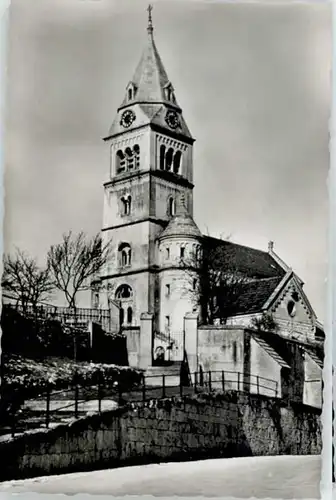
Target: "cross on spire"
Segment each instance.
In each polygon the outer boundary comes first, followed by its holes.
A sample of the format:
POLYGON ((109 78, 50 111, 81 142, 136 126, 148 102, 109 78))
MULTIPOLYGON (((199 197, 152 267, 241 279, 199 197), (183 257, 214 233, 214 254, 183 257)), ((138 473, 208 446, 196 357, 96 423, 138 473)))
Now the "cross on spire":
POLYGON ((149 4, 147 9, 148 13, 148 25, 147 30, 149 34, 152 34, 153 32, 152 15, 153 6, 150 4, 149 4))

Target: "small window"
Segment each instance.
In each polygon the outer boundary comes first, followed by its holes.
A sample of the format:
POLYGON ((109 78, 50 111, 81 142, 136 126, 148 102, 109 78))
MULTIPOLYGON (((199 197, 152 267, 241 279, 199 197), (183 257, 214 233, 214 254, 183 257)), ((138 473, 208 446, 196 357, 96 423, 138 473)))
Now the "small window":
POLYGON ((175 174, 179 174, 180 167, 181 161, 181 152, 179 151, 177 151, 174 156, 173 165, 173 170, 175 174))
POLYGON ((119 247, 118 249, 119 255, 119 262, 122 267, 131 265, 131 249, 130 245, 126 243, 122 243, 119 247))
POLYGON ((170 257, 170 249, 168 246, 166 249, 166 259, 169 259, 170 257))
POLYGON ((128 91, 128 100, 132 100, 133 96, 133 93, 132 88, 129 88, 128 91))
POLYGON ((129 148, 128 148, 125 150, 127 163, 127 168, 128 170, 132 170, 134 167, 134 158, 132 150, 129 148))
POLYGON ((185 254, 185 247, 181 247, 180 250, 180 257, 183 258, 184 258, 185 254))
POLYGON ((140 166, 140 149, 139 145, 136 144, 133 148, 134 158, 134 165, 137 170, 140 166))
POLYGON ((120 150, 116 153, 116 170, 117 174, 124 172, 126 169, 126 162, 124 153, 120 150))
POLYGON ((166 316, 165 319, 165 326, 166 330, 169 329, 170 325, 170 316, 166 316))
POLYGON ((166 284, 165 287, 166 293, 166 297, 169 297, 170 295, 170 284, 166 284))
POLYGON ((122 200, 123 215, 130 215, 131 211, 131 201, 132 199, 130 195, 126 197, 122 197, 121 202, 122 200))
POLYGON ((127 312, 127 323, 130 324, 132 323, 133 312, 132 307, 128 307, 127 312))
POLYGON ((164 145, 161 145, 160 148, 160 170, 164 170, 165 168, 165 151, 166 149, 164 145))
POLYGON ((169 197, 168 202, 168 215, 171 216, 171 217, 175 215, 175 201, 173 197, 169 197))
POLYGON ((295 302, 291 300, 290 300, 287 305, 287 309, 289 316, 294 317, 296 313, 296 309, 295 302))
POLYGON ((129 285, 123 284, 125 285, 120 285, 117 289, 115 295, 116 300, 130 299, 132 296, 133 295, 131 287, 129 285))
POLYGON ((193 290, 196 290, 197 286, 197 279, 193 279, 193 290))
POLYGON ((168 171, 170 171, 172 166, 173 160, 173 156, 174 152, 172 148, 171 148, 167 151, 165 165, 165 169, 168 171))

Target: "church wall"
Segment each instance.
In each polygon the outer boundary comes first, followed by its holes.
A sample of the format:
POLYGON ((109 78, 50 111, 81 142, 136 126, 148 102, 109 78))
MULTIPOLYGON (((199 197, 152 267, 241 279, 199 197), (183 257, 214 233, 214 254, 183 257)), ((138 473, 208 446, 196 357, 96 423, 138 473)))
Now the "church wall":
POLYGON ((109 186, 105 188, 104 199, 104 205, 103 228, 124 224, 150 216, 149 204, 150 196, 150 185, 149 176, 145 176, 140 178, 136 177, 129 178, 113 186, 109 186), (131 211, 129 215, 124 215, 122 197, 131 196, 131 211))
POLYGON ((181 359, 183 355, 184 317, 188 312, 189 314, 197 304, 197 300, 192 289, 193 283, 193 277, 182 270, 175 269, 164 271, 160 273, 160 308, 159 331, 175 341, 178 347, 176 354, 181 359), (169 293, 167 288, 169 285, 169 293))
MULTIPOLYGON (((199 364, 204 371, 218 371, 218 380, 217 385, 221 388, 221 371, 232 372, 225 375, 225 389, 237 389, 238 381, 238 372, 244 374, 244 329, 236 328, 230 328, 210 326, 204 327, 198 327, 198 356, 199 364)), ((215 375, 213 375, 213 386, 216 387, 215 375)), ((240 380, 242 381, 242 374, 240 380)))
POLYGON ((177 204, 181 194, 184 193, 188 211, 192 216, 193 206, 193 196, 191 188, 181 186, 172 182, 163 179, 157 178, 153 178, 151 182, 152 182, 152 188, 154 192, 155 206, 155 211, 153 215, 159 218, 169 220, 170 216, 169 215, 168 206, 169 198, 173 197, 175 201, 175 204, 177 204))
POLYGON ((321 409, 322 405, 322 370, 309 355, 305 352, 304 367, 305 377, 304 386, 303 403, 307 405, 316 407, 321 409))
POLYGON ((302 296, 292 282, 282 294, 272 307, 271 311, 280 329, 282 335, 289 337, 293 336, 299 340, 305 341, 307 339, 314 339, 315 331, 315 318, 313 317, 302 296), (291 317, 288 311, 288 305, 292 300, 295 304, 295 315, 291 317), (297 300, 294 300, 292 296, 293 292, 298 292, 297 300))
POLYGON ((140 317, 141 313, 148 310, 148 288, 149 272, 147 271, 142 273, 126 275, 107 279, 110 286, 108 292, 103 292, 107 298, 111 297, 111 299, 116 300, 115 295, 116 291, 120 285, 128 285, 132 288, 133 296, 129 299, 120 301, 124 311, 124 315, 125 319, 124 326, 130 325, 126 321, 127 315, 127 308, 132 306, 133 316, 131 325, 136 326, 140 326, 140 317))
POLYGON ((267 352, 251 337, 250 352, 250 372, 251 376, 250 381, 250 393, 258 393, 257 376, 259 377, 259 394, 261 394, 272 397, 281 397, 281 367, 277 361, 267 352))
MULTIPOLYGON (((111 140, 110 147, 110 172, 109 179, 115 177, 117 173, 117 161, 116 154, 118 150, 125 151, 127 147, 133 148, 137 144, 140 148, 140 165, 139 170, 147 170, 149 165, 149 137, 150 131, 145 129, 140 130, 134 130, 128 131, 124 130, 122 135, 118 136, 111 140)), ((139 125, 140 125, 139 115, 139 111, 137 109, 136 113, 138 117, 139 125)))
POLYGON ((140 223, 124 227, 117 228, 104 232, 104 238, 111 240, 111 254, 107 268, 107 274, 113 274, 120 273, 138 269, 147 268, 148 264, 149 244, 149 223, 147 222, 140 223), (121 243, 128 243, 131 247, 131 265, 122 267, 120 263, 118 248, 121 243))
POLYGON ((249 328, 251 328, 251 323, 254 318, 258 318, 261 316, 261 312, 260 314, 253 314, 239 315, 231 317, 227 319, 227 325, 232 325, 243 326, 249 328))
POLYGON ((158 170, 160 169, 160 149, 161 145, 165 145, 166 151, 170 148, 172 148, 174 152, 180 151, 182 155, 181 160, 180 168, 178 174, 191 182, 193 181, 193 155, 192 157, 193 146, 182 141, 170 137, 166 135, 159 134, 155 134, 152 138, 152 144, 155 160, 155 164, 154 168, 158 170))

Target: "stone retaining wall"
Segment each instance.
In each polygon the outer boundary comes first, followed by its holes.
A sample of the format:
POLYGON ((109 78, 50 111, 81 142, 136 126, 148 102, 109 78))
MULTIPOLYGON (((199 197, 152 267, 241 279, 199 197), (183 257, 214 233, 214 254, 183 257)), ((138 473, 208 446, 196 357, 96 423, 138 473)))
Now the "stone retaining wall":
POLYGON ((286 454, 318 454, 321 450, 321 426, 319 412, 310 407, 298 406, 284 407, 279 400, 235 393, 201 395, 150 401, 145 404, 135 404, 83 418, 69 424, 25 434, 0 444, 0 455, 5 458, 0 469, 0 481, 59 473, 100 469, 132 464, 219 457, 286 454))

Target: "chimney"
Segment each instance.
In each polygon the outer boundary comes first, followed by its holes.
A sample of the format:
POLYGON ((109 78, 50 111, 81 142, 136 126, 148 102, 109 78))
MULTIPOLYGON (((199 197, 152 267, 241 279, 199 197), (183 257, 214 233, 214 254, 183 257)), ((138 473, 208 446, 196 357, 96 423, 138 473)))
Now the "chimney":
POLYGON ((269 241, 268 246, 268 251, 271 252, 273 251, 274 247, 274 243, 273 241, 269 241))

